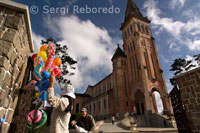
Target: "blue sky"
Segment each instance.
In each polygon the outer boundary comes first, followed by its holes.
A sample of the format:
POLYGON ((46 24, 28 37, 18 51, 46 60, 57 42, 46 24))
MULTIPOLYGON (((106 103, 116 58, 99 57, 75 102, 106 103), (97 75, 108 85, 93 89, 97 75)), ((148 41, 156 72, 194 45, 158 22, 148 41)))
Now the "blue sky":
MULTIPOLYGON (((119 28, 124 19, 126 3, 126 0, 61 0, 57 1, 53 0, 14 0, 14 1, 30 6, 30 12, 31 23, 35 48, 35 52, 37 53, 40 46, 41 39, 52 37, 61 43, 67 44, 69 49, 68 51, 70 55, 78 61, 77 68, 74 76, 69 77, 72 81, 73 85, 76 89, 77 92, 84 92, 88 85, 93 85, 112 72, 112 67, 111 58, 118 44, 122 45, 123 42, 121 32, 119 28), (72 9, 76 7, 79 8, 83 7, 84 9, 89 8, 99 8, 103 7, 108 9, 113 8, 113 12, 102 13, 102 10, 96 13, 92 12, 86 13, 86 10, 81 13, 76 12, 72 9)), ((163 68, 168 91, 172 90, 172 87, 169 82, 169 78, 173 77, 173 73, 169 71, 170 66, 175 58, 182 58, 189 59, 194 55, 200 53, 200 14, 199 16, 200 8, 200 0, 135 0, 134 1, 144 16, 147 16, 151 21, 151 29, 156 42, 157 47, 162 68, 163 68)))

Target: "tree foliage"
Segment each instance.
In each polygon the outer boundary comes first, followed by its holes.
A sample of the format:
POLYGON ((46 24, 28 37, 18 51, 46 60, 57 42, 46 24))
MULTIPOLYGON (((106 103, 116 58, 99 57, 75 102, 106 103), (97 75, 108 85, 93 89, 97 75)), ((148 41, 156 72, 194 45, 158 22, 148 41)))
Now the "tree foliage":
POLYGON ((174 62, 171 66, 170 72, 171 71, 175 71, 174 74, 175 75, 176 75, 184 71, 186 71, 195 66, 196 65, 191 64, 192 61, 191 60, 187 60, 179 58, 177 59, 175 59, 174 62))
POLYGON ((66 78, 65 76, 69 75, 70 76, 75 74, 72 72, 70 72, 69 68, 72 69, 77 69, 73 66, 78 62, 76 61, 69 55, 68 54, 67 52, 68 48, 66 44, 62 45, 57 43, 53 38, 48 38, 50 39, 44 40, 46 41, 42 40, 42 44, 48 44, 48 42, 53 42, 55 46, 55 56, 61 58, 62 62, 63 63, 59 66, 62 72, 61 76, 57 77, 56 80, 60 85, 62 84, 66 85, 64 84, 71 84, 71 81, 66 78))
MULTIPOLYGON (((192 65, 192 60, 187 60, 179 58, 177 59, 175 59, 173 65, 172 63, 170 71, 174 71, 174 75, 180 74, 182 72, 187 71, 191 68, 196 66, 193 64, 192 65)), ((172 79, 171 77, 170 82, 172 85, 176 85, 176 81, 173 77, 172 79)), ((200 55, 199 58, 197 59, 200 59, 200 55)))
POLYGON ((195 60, 197 63, 199 67, 200 64, 200 54, 196 54, 198 55, 194 55, 195 60))

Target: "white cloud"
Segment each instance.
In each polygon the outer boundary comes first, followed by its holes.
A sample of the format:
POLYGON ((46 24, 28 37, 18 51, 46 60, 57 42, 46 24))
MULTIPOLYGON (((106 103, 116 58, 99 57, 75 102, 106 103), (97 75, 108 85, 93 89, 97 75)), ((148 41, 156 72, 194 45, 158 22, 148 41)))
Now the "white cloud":
POLYGON ((162 27, 161 30, 162 28, 169 32, 173 35, 177 37, 179 36, 184 25, 184 23, 180 21, 175 21, 171 18, 162 18, 159 16, 162 12, 157 7, 155 1, 151 0, 144 2, 144 8, 148 9, 147 10, 147 15, 150 19, 152 24, 155 25, 162 27))
POLYGON ((198 40, 194 39, 196 40, 187 39, 186 44, 190 50, 194 51, 199 50, 200 50, 200 40, 196 39, 198 40))
MULTIPOLYGON (((176 45, 184 45, 188 47, 190 51, 199 50, 200 50, 200 41, 196 39, 195 40, 195 36, 200 34, 200 20, 198 16, 194 15, 185 22, 178 20, 177 21, 172 18, 164 17, 160 17, 162 13, 160 9, 157 6, 157 5, 156 1, 152 0, 149 0, 144 3, 144 8, 146 8, 146 14, 150 19, 153 26, 154 27, 156 27, 158 33, 163 31, 164 30, 171 34, 174 38, 174 40, 177 40, 182 43, 176 44, 170 44, 169 48, 173 49, 175 52, 180 51, 180 47, 178 46, 176 45), (190 41, 191 39, 192 37, 194 41, 190 41), (177 46, 177 47, 174 48, 174 46, 177 46)), ((176 2, 183 3, 180 5, 184 5, 185 1, 174 1, 176 2)))
POLYGON ((165 56, 161 54, 161 55, 158 56, 161 57, 164 62, 166 63, 170 63, 170 61, 167 57, 163 57, 165 56))
POLYGON ((34 53, 38 53, 40 50, 41 44, 41 40, 45 40, 45 38, 41 36, 36 34, 33 32, 32 32, 34 47, 34 53))
POLYGON ((171 51, 172 49, 172 51, 179 52, 180 50, 180 45, 176 45, 178 44, 174 42, 171 42, 169 47, 171 51))
POLYGON ((89 20, 83 21, 81 21, 78 17, 74 16, 64 16, 66 17, 54 18, 48 18, 50 19, 46 24, 52 34, 56 37, 61 38, 62 41, 60 43, 64 43, 68 45, 68 52, 74 59, 78 61, 77 67, 75 71, 75 75, 69 77, 71 80, 74 87, 79 89, 91 84, 92 85, 96 83, 97 82, 95 78, 96 77, 100 75, 106 75, 110 73, 112 69, 111 58, 113 55, 113 53, 116 48, 118 42, 121 42, 121 39, 112 39, 106 29, 98 27, 89 20), (94 74, 99 74, 97 75, 94 74))
POLYGON ((171 0, 169 4, 169 6, 171 9, 175 9, 176 7, 179 8, 183 7, 186 1, 187 0, 171 0))

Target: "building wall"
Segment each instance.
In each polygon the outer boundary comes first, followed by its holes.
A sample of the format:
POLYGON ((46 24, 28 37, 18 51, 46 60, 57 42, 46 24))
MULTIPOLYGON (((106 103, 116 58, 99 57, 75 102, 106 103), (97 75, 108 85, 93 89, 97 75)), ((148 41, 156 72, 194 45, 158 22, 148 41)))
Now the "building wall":
POLYGON ((181 96, 181 99, 184 105, 185 110, 186 112, 186 116, 188 120, 189 126, 191 131, 194 132, 200 131, 200 68, 196 68, 196 69, 189 71, 185 73, 181 74, 175 78, 178 84, 181 96))
POLYGON ((84 102, 85 102, 90 99, 89 96, 87 96, 83 94, 76 94, 76 98, 73 102, 73 109, 72 113, 80 113, 81 108, 85 107, 84 102))
POLYGON ((9 1, 0 1, 0 78, 1 76, 0 85, 0 119, 4 116, 6 117, 6 122, 2 124, 0 131, 4 133, 8 132, 11 123, 13 119, 13 115, 18 101, 19 92, 23 82, 24 75, 27 65, 28 59, 30 52, 33 52, 33 48, 32 43, 30 36, 31 35, 30 30, 29 15, 28 17, 27 12, 28 8, 26 6, 9 1))

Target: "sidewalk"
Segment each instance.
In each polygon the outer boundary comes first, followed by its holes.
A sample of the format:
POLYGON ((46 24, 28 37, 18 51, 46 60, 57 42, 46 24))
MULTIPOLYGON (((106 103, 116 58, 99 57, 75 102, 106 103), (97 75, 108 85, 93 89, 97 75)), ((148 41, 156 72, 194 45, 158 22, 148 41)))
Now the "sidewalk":
POLYGON ((113 126, 111 122, 106 122, 101 125, 100 125, 99 129, 96 130, 96 132, 146 132, 150 133, 157 132, 174 133, 178 133, 177 129, 175 128, 147 128, 143 127, 145 128, 139 127, 141 128, 136 128, 136 131, 134 131, 129 128, 127 128, 121 125, 120 121, 119 121, 115 122, 115 123, 113 126))

